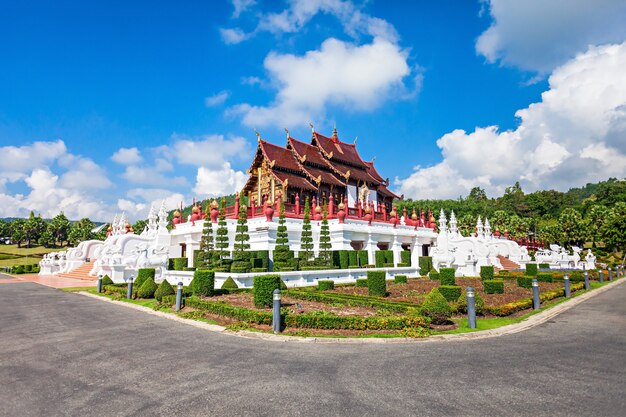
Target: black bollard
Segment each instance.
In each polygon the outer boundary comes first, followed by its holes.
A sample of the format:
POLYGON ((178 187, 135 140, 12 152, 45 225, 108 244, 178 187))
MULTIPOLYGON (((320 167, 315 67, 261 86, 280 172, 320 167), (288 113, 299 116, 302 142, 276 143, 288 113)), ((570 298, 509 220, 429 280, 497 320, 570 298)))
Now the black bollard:
POLYGON ((274 333, 280 333, 281 329, 281 319, 280 315, 281 299, 281 294, 280 289, 276 289, 273 293, 273 312, 272 327, 274 333))
POLYGON ((598 276, 599 277, 599 281, 600 283, 604 283, 604 275, 602 270, 600 268, 598 276))
POLYGON ((540 302, 539 285, 537 279, 533 279, 532 281, 533 301, 533 308, 536 310, 540 309, 540 302))
POLYGON ((176 304, 175 311, 180 311, 182 307, 182 301, 183 283, 179 281, 178 285, 176 297, 176 304))
POLYGON ((97 292, 100 293, 102 292, 102 275, 99 275, 98 277, 97 288, 97 292))
POLYGON ((473 329, 476 328, 476 318, 475 299, 475 295, 473 287, 467 287, 466 291, 468 322, 468 327, 473 329))
POLYGON ((132 299, 133 285, 133 278, 132 276, 128 282, 127 297, 127 299, 132 299))

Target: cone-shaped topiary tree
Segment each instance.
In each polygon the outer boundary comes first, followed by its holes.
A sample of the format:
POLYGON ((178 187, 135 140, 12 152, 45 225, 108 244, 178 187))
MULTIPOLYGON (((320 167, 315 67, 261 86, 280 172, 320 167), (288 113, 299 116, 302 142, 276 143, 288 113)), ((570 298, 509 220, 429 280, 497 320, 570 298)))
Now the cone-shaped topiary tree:
POLYGON ((222 199, 219 210, 218 225, 217 232, 216 230, 215 246, 217 250, 220 261, 226 257, 229 244, 228 232, 226 220, 225 209, 225 199, 222 199))
POLYGON ((323 210, 323 218, 321 224, 319 239, 319 245, 320 255, 321 261, 323 265, 330 265, 330 251, 332 247, 328 222, 327 215, 327 206, 325 202, 323 210))
POLYGON ((247 209, 245 205, 241 205, 238 215, 238 220, 236 230, 235 241, 234 245, 235 257, 241 259, 241 256, 238 257, 237 254, 241 254, 250 248, 249 239, 247 220, 247 209))
POLYGON ((137 291, 137 298, 153 298, 156 291, 158 287, 153 278, 150 277, 146 278, 137 291))
MULTIPOLYGON (((212 222, 210 217, 205 217, 204 222, 203 233, 201 238, 200 247, 201 253, 198 259, 199 263, 196 267, 203 268, 210 268, 212 261, 213 253, 215 249, 215 242, 213 233, 212 222)), ((208 202, 206 212, 208 213, 210 210, 210 206, 208 202)))
POLYGON ((311 214, 308 196, 305 201, 304 213, 300 243, 300 251, 299 255, 300 259, 306 262, 310 261, 313 255, 313 249, 314 247, 312 233, 310 216, 311 214))
POLYGON ((159 285, 157 289, 154 294, 155 299, 160 302, 161 302, 163 297, 169 295, 174 295, 175 291, 173 287, 169 283, 166 279, 162 279, 164 280, 159 285))
POLYGON ((281 199, 276 239, 276 245, 273 254, 273 263, 275 271, 279 271, 289 267, 289 260, 293 257, 293 253, 289 250, 289 238, 286 223, 284 202, 281 199))

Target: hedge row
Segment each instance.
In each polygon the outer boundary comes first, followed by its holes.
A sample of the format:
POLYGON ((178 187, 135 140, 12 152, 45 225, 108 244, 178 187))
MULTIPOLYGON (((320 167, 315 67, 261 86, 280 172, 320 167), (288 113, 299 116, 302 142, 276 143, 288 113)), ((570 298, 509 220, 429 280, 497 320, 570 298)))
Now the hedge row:
POLYGON ((452 302, 457 301, 459 297, 461 294, 462 290, 460 286, 452 285, 442 285, 438 287, 439 291, 444 297, 448 302, 452 302))
POLYGON ((420 271, 419 272, 421 276, 426 276, 433 269, 432 262, 432 257, 428 256, 421 256, 423 257, 419 257, 419 267, 420 271))
POLYGON ((368 292, 369 296, 382 297, 386 296, 386 271, 367 271, 367 280, 368 292))
POLYGON ((487 294, 500 294, 504 293, 504 281, 502 280, 484 280, 483 283, 484 292, 487 294))
POLYGON ((481 266, 480 271, 480 276, 483 281, 488 280, 493 280, 494 278, 494 267, 492 266, 481 266))
MULTIPOLYGON (((516 312, 532 308, 533 304, 533 297, 529 297, 499 306, 486 306, 485 309, 492 314, 499 316, 507 316, 516 312)), ((564 289, 559 289, 540 294, 540 300, 543 302, 564 296, 564 289)), ((575 292, 584 288, 584 284, 580 283, 571 284, 571 292, 575 292)))
POLYGON ((455 284, 455 269, 453 268, 440 268, 439 277, 442 286, 443 285, 447 285, 454 286, 455 284))
POLYGON ((394 282, 397 284, 405 284, 409 281, 408 280, 406 275, 396 275, 394 278, 394 282))
POLYGON ((40 270, 40 266, 37 264, 29 264, 27 265, 16 265, 12 266, 9 270, 10 273, 15 274, 34 273, 38 273, 40 270))
MULTIPOLYGON (((322 311, 302 314, 282 314, 282 320, 286 327, 325 329, 360 330, 399 330, 409 327, 425 327, 429 326, 429 320, 421 316, 396 316, 384 317, 372 316, 368 317, 352 316, 339 316, 322 311)), ((222 302, 213 302, 193 297, 185 298, 185 305, 213 314, 233 318, 243 322, 268 325, 272 323, 272 312, 256 311, 244 308, 232 306, 222 302)), ((167 301, 172 299, 166 296, 167 301)))
POLYGON ((406 312, 408 309, 417 307, 417 305, 407 302, 396 302, 386 301, 371 297, 336 293, 325 293, 306 291, 299 291, 290 289, 288 293, 290 297, 310 301, 321 302, 331 304, 335 304, 384 309, 395 312, 406 312))
POLYGON ((335 287, 334 281, 332 280, 318 280, 318 290, 322 291, 333 290, 335 287))

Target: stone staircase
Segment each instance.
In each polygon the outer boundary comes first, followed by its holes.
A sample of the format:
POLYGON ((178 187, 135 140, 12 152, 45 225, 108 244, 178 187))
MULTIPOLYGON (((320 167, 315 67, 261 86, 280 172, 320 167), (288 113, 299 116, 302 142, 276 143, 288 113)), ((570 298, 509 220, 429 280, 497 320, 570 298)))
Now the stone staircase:
POLYGON ((520 265, 516 263, 501 255, 497 256, 502 266, 502 270, 511 270, 520 269, 521 267, 520 265))
POLYGON ((64 273, 60 273, 56 276, 67 278, 78 279, 83 280, 94 281, 98 279, 96 276, 88 276, 89 273, 93 267, 95 260, 91 260, 91 261, 84 264, 78 267, 71 271, 64 273))

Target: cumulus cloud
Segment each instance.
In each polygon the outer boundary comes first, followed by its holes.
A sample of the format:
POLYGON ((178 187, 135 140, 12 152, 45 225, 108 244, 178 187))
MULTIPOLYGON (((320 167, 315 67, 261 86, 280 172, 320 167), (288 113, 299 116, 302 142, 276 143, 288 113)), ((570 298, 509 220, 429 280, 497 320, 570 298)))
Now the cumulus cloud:
POLYGON ((562 64, 590 45, 621 42, 626 38, 626 3, 620 0, 553 0, 549 1, 539 0, 513 1, 505 0, 488 0, 490 13, 493 21, 491 25, 476 41, 476 51, 485 56, 489 62, 499 61, 506 65, 511 65, 525 70, 534 71, 544 74, 551 72, 555 67, 562 64))
POLYGON ((67 148, 62 140, 51 142, 47 142, 39 141, 32 144, 19 147, 13 146, 8 146, 0 147, 0 154, 3 158, 0 167, 0 177, 7 179, 9 182, 16 181, 23 178, 35 168, 43 166, 47 166, 54 163, 60 158, 67 154, 67 148))
POLYGON ((380 105, 394 93, 405 94, 407 89, 402 80, 412 72, 407 63, 407 53, 397 45, 380 38, 375 38, 372 43, 359 46, 332 38, 325 41, 319 50, 310 51, 302 56, 288 54, 270 53, 265 60, 264 65, 273 84, 279 86, 275 101, 267 106, 257 106, 245 103, 233 107, 229 110, 230 114, 241 115, 245 124, 249 126, 286 125, 302 123, 322 117, 326 106, 330 104, 341 105, 352 110, 371 110, 380 105))
POLYGON ((222 104, 229 98, 230 94, 230 92, 224 90, 212 96, 205 98, 205 104, 207 107, 211 107, 218 106, 222 104))
POLYGON ((137 164, 142 162, 142 157, 139 151, 136 147, 130 148, 126 148, 122 147, 111 156, 111 159, 115 162, 124 165, 132 165, 137 164))
POLYGON ((204 167, 200 167, 197 172, 196 180, 196 184, 193 191, 200 196, 212 196, 230 194, 240 190, 245 184, 247 178, 246 174, 240 171, 235 171, 228 162, 224 162, 220 168, 215 169, 211 169, 204 167))
POLYGON ((437 142, 443 157, 442 162, 430 167, 417 167, 409 177, 395 180, 399 192, 413 198, 453 198, 466 195, 473 186, 484 187, 490 195, 502 194, 505 187, 519 180, 526 191, 541 189, 563 189, 613 177, 625 177, 626 173, 626 80, 622 73, 626 65, 626 43, 593 47, 555 70, 549 78, 549 90, 543 93, 541 101, 516 112, 521 124, 514 130, 500 132, 496 126, 477 128, 472 132, 456 130, 441 137, 437 142))
POLYGON ((238 28, 220 28, 220 34, 224 43, 229 44, 237 44, 242 42, 248 39, 251 35, 246 33, 242 30, 238 28))
POLYGON ((234 9, 232 17, 236 19, 237 18, 244 12, 254 5, 256 4, 256 0, 232 0, 232 2, 234 9))

